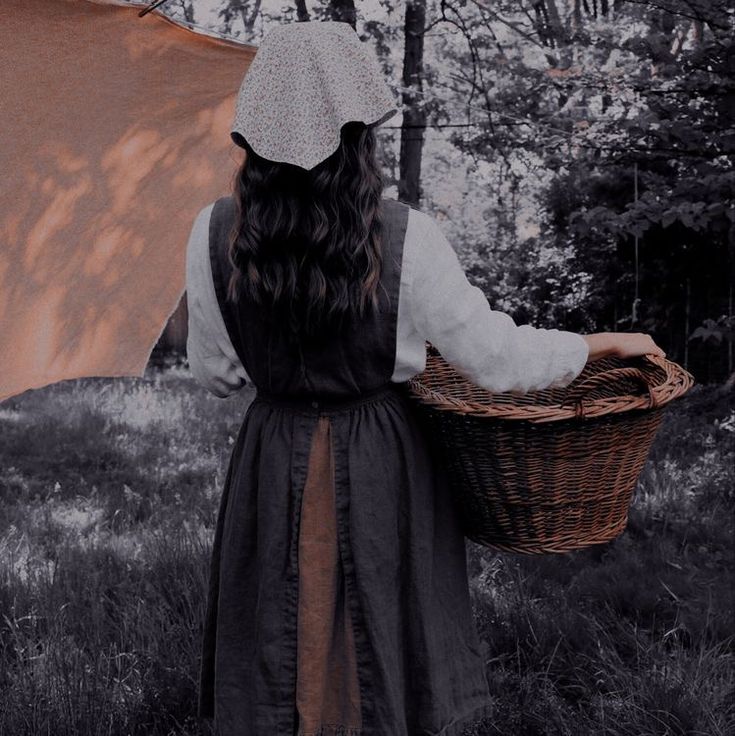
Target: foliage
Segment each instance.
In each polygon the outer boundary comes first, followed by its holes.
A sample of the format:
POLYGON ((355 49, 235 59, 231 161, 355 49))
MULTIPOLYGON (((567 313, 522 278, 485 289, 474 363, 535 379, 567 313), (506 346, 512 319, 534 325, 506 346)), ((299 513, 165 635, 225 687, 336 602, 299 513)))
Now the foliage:
MULTIPOLYGON (((651 332, 671 358, 685 364, 700 381, 720 380, 734 372, 732 343, 698 339, 708 320, 732 320, 735 276, 735 126, 735 12, 726 0, 447 0, 428 0, 424 38, 422 93, 410 104, 426 115, 421 184, 424 208, 441 216, 471 279, 480 286, 496 307, 510 312, 518 320, 582 331, 630 330, 651 332)), ((248 39, 274 22, 329 19, 340 2, 281 3, 253 0, 216 0, 213 29, 234 34, 241 27, 248 39)), ((393 0, 357 4, 357 32, 375 48, 398 95, 401 91, 405 4, 393 0)), ((389 125, 379 130, 384 142, 387 179, 392 186, 400 182, 399 142, 409 134, 389 125)))
MULTIPOLYGON (((548 0, 532 3, 440 3, 440 22, 459 25, 465 50, 455 43, 446 45, 459 71, 455 93, 465 95, 480 110, 472 133, 456 133, 451 139, 462 151, 537 178, 539 168, 552 176, 532 194, 539 205, 540 236, 526 243, 534 249, 541 243, 557 249, 559 263, 568 263, 587 285, 581 310, 568 310, 564 321, 573 328, 630 329, 652 331, 673 359, 687 361, 688 342, 698 323, 732 313, 732 282, 735 278, 735 181, 732 166, 735 149, 735 43, 733 11, 723 2, 668 2, 565 3, 548 0), (565 254, 571 246, 575 254, 571 262, 565 254)), ((537 284, 526 291, 540 321, 557 323, 561 316, 554 305, 565 302, 558 292, 544 303, 537 297, 549 293, 548 278, 560 279, 553 268, 540 269, 531 257, 526 280, 537 284)), ((721 350, 716 375, 734 370, 721 350)), ((568 277, 561 290, 571 295, 578 284, 568 277)), ((513 239, 516 222, 508 220, 505 238, 513 239)), ((702 370, 700 380, 712 378, 711 372, 702 370)))
POLYGON ((735 335, 735 319, 723 316, 716 320, 708 319, 692 333, 690 339, 700 339, 703 341, 712 340, 719 344, 726 340, 732 342, 735 335))

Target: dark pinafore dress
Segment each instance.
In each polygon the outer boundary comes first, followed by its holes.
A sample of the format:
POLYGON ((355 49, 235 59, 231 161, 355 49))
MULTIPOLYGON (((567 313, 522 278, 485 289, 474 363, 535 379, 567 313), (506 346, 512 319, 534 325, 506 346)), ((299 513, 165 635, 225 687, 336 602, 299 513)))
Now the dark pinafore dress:
POLYGON ((230 267, 225 250, 234 215, 233 198, 224 196, 215 202, 210 222, 210 255, 216 293, 230 338, 257 392, 245 415, 230 457, 215 534, 203 641, 199 713, 214 718, 219 736, 457 736, 464 728, 492 713, 485 665, 485 647, 475 629, 468 586, 465 542, 442 469, 436 466, 403 384, 391 383, 396 349, 397 312, 402 256, 409 206, 396 200, 382 199, 384 265, 381 278, 381 308, 340 339, 327 336, 317 345, 303 345, 296 351, 277 335, 254 304, 225 302, 230 267))

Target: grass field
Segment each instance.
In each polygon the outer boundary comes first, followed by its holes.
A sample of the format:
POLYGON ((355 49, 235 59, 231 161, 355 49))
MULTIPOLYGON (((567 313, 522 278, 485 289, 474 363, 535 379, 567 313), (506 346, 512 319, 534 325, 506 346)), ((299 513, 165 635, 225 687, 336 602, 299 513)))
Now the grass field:
MULTIPOLYGON (((221 400, 207 394, 182 371, 173 369, 144 379, 84 379, 29 392, 0 405, 0 735, 5 736, 62 736, 200 734, 209 732, 195 719, 197 660, 211 537, 229 452, 251 392, 221 400)), ((713 387, 697 386, 669 409, 639 483, 626 532, 612 543, 572 554, 534 557, 495 553, 469 541, 472 589, 479 629, 489 645, 488 671, 495 699, 496 717, 470 730, 477 735, 535 736, 564 734, 729 736, 735 732, 735 684, 732 580, 735 441, 735 397, 713 387)))

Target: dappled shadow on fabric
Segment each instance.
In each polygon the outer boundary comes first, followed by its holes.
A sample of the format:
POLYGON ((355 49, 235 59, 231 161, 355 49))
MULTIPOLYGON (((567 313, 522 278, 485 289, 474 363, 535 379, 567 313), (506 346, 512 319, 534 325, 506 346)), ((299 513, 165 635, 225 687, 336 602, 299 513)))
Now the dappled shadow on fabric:
POLYGON ((228 138, 236 92, 256 49, 203 36, 151 14, 138 19, 137 8, 67 0, 4 0, 0 30, 0 62, 4 70, 0 84, 0 123, 6 143, 0 150, 0 399, 63 379, 95 375, 141 375, 154 344, 184 291, 186 241, 197 211, 229 190, 243 152, 228 138))

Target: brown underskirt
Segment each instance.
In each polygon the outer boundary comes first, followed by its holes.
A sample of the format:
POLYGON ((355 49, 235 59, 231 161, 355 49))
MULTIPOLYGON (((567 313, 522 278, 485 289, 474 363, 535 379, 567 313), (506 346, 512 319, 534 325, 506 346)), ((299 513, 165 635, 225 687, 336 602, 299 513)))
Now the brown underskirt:
POLYGON ((299 541, 298 651, 296 701, 299 719, 298 736, 359 736, 361 729, 360 699, 353 632, 345 591, 343 574, 337 539, 334 472, 329 416, 319 416, 313 437, 302 504, 299 541))

